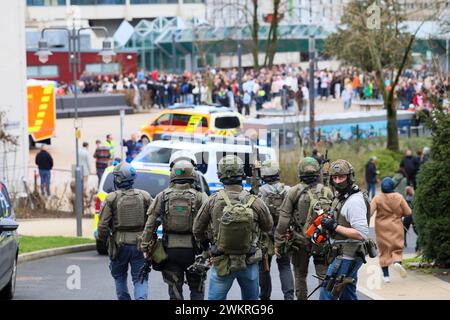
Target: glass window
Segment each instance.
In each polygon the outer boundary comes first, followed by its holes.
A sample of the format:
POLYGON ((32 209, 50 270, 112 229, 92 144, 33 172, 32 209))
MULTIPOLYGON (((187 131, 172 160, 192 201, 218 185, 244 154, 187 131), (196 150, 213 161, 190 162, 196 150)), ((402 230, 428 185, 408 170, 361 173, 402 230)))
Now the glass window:
POLYGON ((133 4, 178 4, 178 1, 180 0, 130 0, 130 3, 133 4))
POLYGON ((179 150, 168 148, 157 147, 151 146, 147 146, 135 159, 135 161, 139 162, 148 163, 158 163, 169 164, 170 157, 172 153, 177 151, 179 150))
POLYGON ((216 128, 221 129, 237 128, 240 127, 240 123, 241 125, 239 118, 236 116, 225 116, 223 117, 217 117, 215 120, 215 124, 214 124, 216 128))
POLYGON ((186 4, 191 4, 189 3, 201 4, 205 2, 205 0, 184 0, 183 3, 186 4))
MULTIPOLYGON (((159 193, 169 186, 169 175, 163 174, 158 174, 140 171, 137 171, 136 179, 133 185, 134 188, 140 189, 148 192, 154 198, 159 193)), ((106 178, 103 187, 103 191, 108 193, 114 191, 114 187, 113 174, 109 173, 106 178)))
POLYGON ((120 64, 118 63, 107 63, 109 64, 101 63, 96 63, 92 64, 86 64, 85 69, 85 71, 90 73, 97 74, 114 74, 118 72, 120 72, 120 64))
POLYGON ((156 121, 155 119, 154 125, 170 125, 170 122, 171 114, 162 114, 156 121))
POLYGON ((9 195, 6 188, 3 184, 0 184, 0 216, 4 217, 8 217, 11 215, 12 211, 11 205, 11 201, 9 197, 9 195))
POLYGON ((123 5, 125 4, 125 0, 71 0, 71 5, 123 5))
POLYGON ((197 163, 197 169, 201 172, 205 174, 206 173, 208 169, 209 153, 210 152, 199 152, 195 154, 195 155, 197 163))
POLYGON ((27 0, 27 5, 30 6, 59 6, 66 5, 66 0, 27 0))
POLYGON ((43 65, 41 66, 28 66, 27 69, 27 76, 28 78, 39 77, 49 77, 53 78, 59 76, 59 70, 57 65, 43 65))
POLYGON ((191 115, 179 114, 173 114, 172 123, 172 125, 177 126, 187 126, 189 122, 191 115))

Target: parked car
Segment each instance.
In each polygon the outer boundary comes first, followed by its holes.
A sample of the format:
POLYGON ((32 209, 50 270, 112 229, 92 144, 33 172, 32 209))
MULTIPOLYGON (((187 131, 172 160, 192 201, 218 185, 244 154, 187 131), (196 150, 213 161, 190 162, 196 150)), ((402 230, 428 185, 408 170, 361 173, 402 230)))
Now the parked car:
MULTIPOLYGON (((171 155, 178 150, 190 150, 196 158, 197 168, 204 176, 212 193, 224 187, 218 178, 217 171, 219 161, 226 155, 234 154, 240 157, 245 165, 245 171, 247 176, 251 176, 251 169, 249 165, 254 154, 250 143, 248 139, 242 138, 218 136, 210 136, 204 137, 197 135, 188 135, 168 134, 161 136, 170 140, 151 141, 136 157, 133 161, 132 164, 142 163, 151 165, 155 168, 168 168, 171 155)), ((276 160, 277 156, 275 150, 271 147, 263 145, 256 145, 259 155, 259 160, 262 162, 269 159, 276 160)), ((250 190, 251 185, 248 181, 244 181, 243 185, 245 189, 250 190)))
MULTIPOLYGON (((170 182, 170 170, 168 166, 165 168, 156 167, 145 163, 134 163, 133 165, 136 169, 137 175, 133 187, 147 191, 154 199, 158 193, 159 193, 168 187, 170 182)), ((97 232, 100 211, 107 194, 115 190, 114 187, 113 166, 106 169, 101 179, 95 205, 94 224, 94 236, 96 240, 96 247, 99 254, 107 254, 107 250, 106 243, 98 239, 97 232)), ((198 172, 199 178, 199 188, 207 194, 209 195, 210 193, 207 182, 201 173, 198 172)), ((160 226, 158 230, 158 236, 162 236, 162 227, 160 226)))
POLYGON ((169 108, 161 112, 147 124, 141 128, 141 139, 145 144, 151 141, 159 140, 162 134, 169 133, 187 133, 208 134, 212 134, 229 136, 233 136, 242 132, 243 126, 243 116, 237 112, 232 111, 227 108, 212 106, 183 106, 183 108, 177 107, 169 108))
POLYGON ((16 221, 13 208, 6 186, 0 182, 0 299, 11 299, 14 297, 17 271, 17 261, 19 249, 19 244, 17 232, 18 225, 16 221))

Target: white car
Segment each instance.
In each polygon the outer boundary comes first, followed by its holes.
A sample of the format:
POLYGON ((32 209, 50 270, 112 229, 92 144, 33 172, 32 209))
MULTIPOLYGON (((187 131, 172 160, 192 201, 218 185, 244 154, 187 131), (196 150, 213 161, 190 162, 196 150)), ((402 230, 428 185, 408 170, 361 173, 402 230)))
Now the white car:
MULTIPOLYGON (((171 140, 160 140, 150 142, 140 154, 138 154, 132 163, 144 167, 148 165, 152 167, 158 166, 165 167, 169 167, 169 161, 173 152, 180 150, 187 150, 193 153, 196 157, 198 170, 203 173, 211 192, 215 192, 224 186, 220 181, 217 174, 217 164, 223 156, 235 154, 241 158, 246 165, 245 169, 247 176, 251 176, 250 166, 248 165, 254 157, 252 154, 252 145, 243 143, 245 139, 221 137, 213 140, 212 137, 199 137, 183 139, 179 139, 170 136, 171 140), (228 143, 222 143, 225 138, 228 143)), ((259 161, 262 162, 269 159, 276 160, 276 154, 273 148, 261 145, 257 145, 259 156, 259 161)), ((244 186, 248 191, 250 184, 244 181, 244 186)))

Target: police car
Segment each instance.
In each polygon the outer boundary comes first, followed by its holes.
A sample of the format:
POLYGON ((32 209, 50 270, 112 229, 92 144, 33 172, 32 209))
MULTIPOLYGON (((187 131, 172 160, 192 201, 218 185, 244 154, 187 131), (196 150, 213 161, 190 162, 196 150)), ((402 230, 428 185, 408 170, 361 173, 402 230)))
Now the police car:
MULTIPOLYGON (((249 165, 255 156, 254 147, 258 150, 260 163, 266 160, 276 160, 276 154, 273 148, 260 144, 253 146, 249 139, 243 138, 220 136, 211 135, 207 136, 170 134, 160 137, 164 140, 151 141, 132 162, 134 164, 140 163, 142 167, 164 168, 168 168, 171 154, 179 150, 187 150, 191 152, 195 155, 197 162, 197 168, 204 176, 212 193, 224 187, 217 176, 217 165, 222 158, 227 155, 236 155, 242 159, 245 165, 245 171, 247 176, 251 176, 251 169, 249 165)), ((244 180, 244 188, 250 190, 250 184, 244 180)))
MULTIPOLYGON (((136 170, 136 178, 133 185, 134 188, 145 190, 154 198, 159 193, 168 187, 170 182, 170 171, 169 167, 154 166, 140 162, 135 162, 131 164, 136 170)), ((106 244, 98 239, 97 229, 99 220, 99 213, 108 193, 115 191, 114 184, 114 179, 113 174, 114 166, 110 166, 105 171, 100 182, 95 205, 94 224, 94 236, 96 240, 96 247, 99 254, 107 254, 106 244)), ((209 195, 210 193, 207 182, 201 173, 199 175, 199 182, 201 190, 209 195)), ((158 237, 162 237, 162 227, 160 226, 157 231, 158 237)))

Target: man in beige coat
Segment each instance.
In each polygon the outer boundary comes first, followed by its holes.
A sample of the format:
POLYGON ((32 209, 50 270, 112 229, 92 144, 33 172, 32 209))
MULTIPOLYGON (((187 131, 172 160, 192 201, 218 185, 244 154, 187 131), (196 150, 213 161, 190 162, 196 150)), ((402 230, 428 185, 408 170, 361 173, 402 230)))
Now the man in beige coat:
POLYGON ((381 185, 382 193, 375 196, 371 203, 371 216, 376 212, 375 224, 376 240, 379 251, 379 262, 383 272, 383 281, 390 282, 389 274, 388 265, 393 265, 394 269, 399 272, 402 277, 406 277, 406 271, 402 265, 402 260, 404 245, 404 235, 402 217, 411 215, 411 210, 407 203, 401 194, 394 191, 394 182, 390 177, 386 177, 382 181, 381 185))

